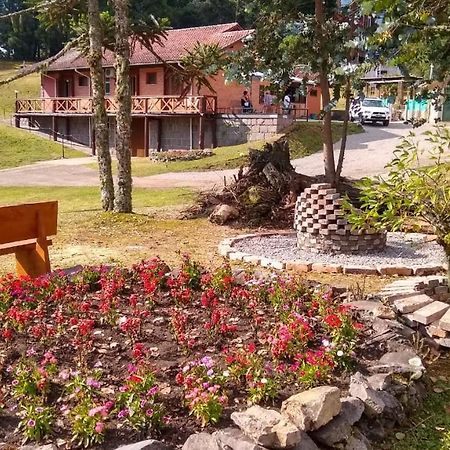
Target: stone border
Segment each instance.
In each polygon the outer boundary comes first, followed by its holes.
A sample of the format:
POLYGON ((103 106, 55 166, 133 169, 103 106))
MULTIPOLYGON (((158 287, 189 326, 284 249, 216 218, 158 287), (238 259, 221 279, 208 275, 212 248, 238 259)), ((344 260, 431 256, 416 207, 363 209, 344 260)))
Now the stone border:
POLYGON ((285 262, 270 258, 261 257, 247 253, 239 251, 233 248, 234 244, 247 239, 265 236, 277 236, 281 235, 296 236, 297 232, 288 231, 284 232, 276 232, 256 233, 239 235, 235 237, 222 240, 218 246, 218 251, 220 255, 232 261, 240 261, 258 266, 279 270, 288 270, 300 273, 314 272, 317 273, 334 273, 391 276, 395 275, 400 276, 419 276, 436 275, 448 271, 445 266, 426 265, 414 266, 388 265, 384 266, 380 265, 376 266, 343 265, 335 264, 316 263, 313 259, 305 261, 296 260, 285 262))

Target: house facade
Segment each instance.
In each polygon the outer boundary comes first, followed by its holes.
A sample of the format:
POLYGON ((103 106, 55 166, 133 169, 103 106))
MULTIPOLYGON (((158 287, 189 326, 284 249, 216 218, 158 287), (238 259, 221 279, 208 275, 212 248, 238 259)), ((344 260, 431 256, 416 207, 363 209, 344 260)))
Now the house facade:
MULTIPOLYGON (((169 30, 162 44, 155 44, 153 52, 136 43, 130 59, 130 86, 132 94, 132 123, 131 150, 133 156, 148 156, 151 151, 208 148, 235 143, 232 135, 230 140, 229 126, 231 118, 235 128, 241 126, 235 118, 242 114, 241 99, 244 91, 248 91, 253 107, 253 113, 263 112, 262 93, 265 87, 259 76, 253 76, 250 85, 244 86, 237 83, 226 83, 224 74, 220 73, 209 80, 213 89, 191 87, 188 95, 181 96, 185 88, 180 82, 176 72, 182 58, 198 44, 218 44, 224 51, 231 52, 241 49, 244 41, 253 30, 243 30, 237 22, 203 27, 169 30)), ((31 127, 52 135, 56 141, 60 137, 91 147, 95 154, 95 141, 92 116, 91 80, 87 61, 78 51, 72 50, 50 65, 41 80, 41 97, 37 99, 16 99, 16 127, 26 119, 31 127)), ((117 109, 115 88, 114 53, 106 50, 103 57, 103 64, 107 111, 109 120, 110 146, 115 148, 115 117, 117 109)), ((278 132, 278 121, 276 117, 257 133, 252 133, 260 138, 265 132, 278 132)), ((244 131, 253 125, 247 113, 241 123, 244 131)), ((245 134, 234 130, 241 141, 245 134)))

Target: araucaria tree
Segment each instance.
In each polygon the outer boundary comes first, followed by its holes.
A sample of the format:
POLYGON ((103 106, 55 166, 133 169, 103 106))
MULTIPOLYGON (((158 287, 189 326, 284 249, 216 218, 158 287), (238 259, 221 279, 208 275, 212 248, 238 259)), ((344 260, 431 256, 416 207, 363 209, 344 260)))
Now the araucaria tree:
POLYGON ((114 207, 114 188, 111 164, 111 156, 109 146, 109 138, 108 121, 105 103, 105 92, 102 62, 102 48, 103 39, 99 5, 99 0, 88 0, 89 51, 88 56, 88 60, 90 68, 92 92, 93 112, 93 119, 95 134, 96 149, 98 157, 101 197, 102 207, 104 211, 111 211, 114 207))
POLYGON ((130 47, 129 38, 130 34, 129 15, 129 9, 128 0, 113 0, 115 20, 115 37, 116 71, 116 96, 118 105, 118 109, 116 119, 117 123, 116 152, 118 167, 117 186, 115 195, 114 210, 118 212, 128 213, 132 211, 132 187, 131 164, 130 142, 131 130, 131 100, 129 71, 130 47))

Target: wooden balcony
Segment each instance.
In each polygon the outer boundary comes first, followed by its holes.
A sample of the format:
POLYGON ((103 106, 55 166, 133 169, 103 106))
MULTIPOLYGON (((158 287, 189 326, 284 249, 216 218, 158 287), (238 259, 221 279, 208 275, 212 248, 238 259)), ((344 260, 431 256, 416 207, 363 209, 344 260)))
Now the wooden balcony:
MULTIPOLYGON (((206 115, 217 113, 217 97, 213 96, 187 96, 181 98, 177 96, 157 96, 147 97, 137 96, 132 98, 132 115, 206 115)), ((82 97, 52 98, 31 99, 20 99, 16 100, 16 114, 25 116, 37 114, 46 115, 90 115, 93 113, 92 102, 92 98, 88 97, 82 97)), ((118 106, 116 100, 110 96, 105 99, 106 110, 108 114, 113 115, 117 114, 118 106)))

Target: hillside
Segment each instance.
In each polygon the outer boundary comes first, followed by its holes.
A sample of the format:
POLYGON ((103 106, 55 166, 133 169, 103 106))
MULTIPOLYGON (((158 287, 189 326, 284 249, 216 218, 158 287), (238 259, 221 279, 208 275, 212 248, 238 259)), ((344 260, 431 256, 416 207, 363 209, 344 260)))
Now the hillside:
MULTIPOLYGON (((19 98, 35 98, 40 96, 40 74, 33 74, 6 85, 0 87, 0 118, 4 119, 9 117, 14 113, 15 97, 15 92, 17 89, 19 98)), ((21 68, 22 63, 11 61, 0 61, 0 81, 8 78, 17 72, 21 68)))
MULTIPOLYGON (((27 131, 20 130, 0 123, 0 169, 16 167, 33 163, 39 161, 58 159, 62 157, 62 145, 49 139, 37 136, 27 131)), ((73 158, 87 156, 82 152, 65 147, 65 158, 73 158)))

